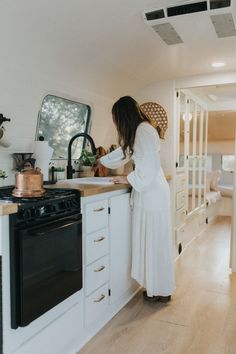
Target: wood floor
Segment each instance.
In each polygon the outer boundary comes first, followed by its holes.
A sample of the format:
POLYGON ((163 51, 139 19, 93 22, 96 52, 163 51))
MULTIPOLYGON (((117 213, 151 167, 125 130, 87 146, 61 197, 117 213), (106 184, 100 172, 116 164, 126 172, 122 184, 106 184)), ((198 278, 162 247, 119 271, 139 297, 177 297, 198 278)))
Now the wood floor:
POLYGON ((148 303, 144 301, 140 293, 124 308, 81 350, 79 354, 236 354, 236 275, 231 275, 228 267, 229 255, 230 225, 230 219, 226 217, 219 217, 214 224, 208 226, 206 231, 196 239, 176 262, 176 291, 170 304, 148 303))

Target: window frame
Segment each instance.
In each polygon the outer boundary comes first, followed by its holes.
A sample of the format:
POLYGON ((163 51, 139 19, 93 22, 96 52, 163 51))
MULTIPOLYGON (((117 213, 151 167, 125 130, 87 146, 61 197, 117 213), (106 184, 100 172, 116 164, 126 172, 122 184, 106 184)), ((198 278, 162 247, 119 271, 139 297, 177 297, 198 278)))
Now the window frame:
MULTIPOLYGON (((92 120, 91 117, 92 111, 92 107, 87 103, 86 103, 69 98, 57 95, 52 93, 48 93, 42 99, 40 108, 38 112, 38 116, 36 130, 35 137, 35 141, 38 141, 40 136, 39 132, 40 122, 40 118, 42 110, 43 105, 45 98, 49 96, 61 99, 69 102, 86 106, 87 110, 87 117, 84 131, 80 132, 83 133, 89 134, 91 129, 91 124, 92 120)), ((65 158, 61 157, 54 157, 53 155, 52 160, 67 160, 68 156, 65 156, 65 158)), ((86 144, 86 140, 87 139, 83 138, 82 146, 81 150, 85 148, 86 144)), ((79 159, 79 156, 75 158, 74 157, 71 159, 75 160, 79 159)), ((71 139, 73 136, 72 134, 71 139)), ((69 140, 68 143, 69 145, 69 140)))
MULTIPOLYGON (((224 163, 223 165, 224 159, 224 157, 230 156, 234 158, 235 160, 235 155, 229 154, 223 154, 225 155, 221 155, 221 165, 222 171, 232 173, 234 172, 234 167, 232 170, 226 169, 224 167, 224 163)), ((233 165, 235 162, 234 160, 233 165)))

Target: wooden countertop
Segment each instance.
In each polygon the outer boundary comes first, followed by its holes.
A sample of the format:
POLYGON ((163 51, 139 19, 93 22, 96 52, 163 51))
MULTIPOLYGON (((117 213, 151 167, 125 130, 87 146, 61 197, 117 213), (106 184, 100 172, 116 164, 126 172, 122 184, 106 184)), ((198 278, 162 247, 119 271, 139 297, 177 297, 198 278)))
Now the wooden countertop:
MULTIPOLYGON (((47 185, 44 187, 49 188, 66 188, 79 189, 82 197, 93 196, 93 195, 105 193, 124 189, 129 189, 131 185, 123 184, 117 184, 105 185, 107 184, 102 185, 88 184, 70 183, 70 180, 68 180, 63 183, 51 185, 47 185)), ((18 211, 18 207, 16 203, 9 203, 4 201, 0 201, 0 216, 8 215, 16 213, 18 211)), ((166 176, 167 181, 171 180, 171 176, 166 176)))
POLYGON ((17 212, 18 208, 16 203, 9 203, 2 201, 0 201, 0 216, 6 215, 13 214, 17 212))
MULTIPOLYGON (((48 185, 44 187, 51 188, 66 188, 79 189, 82 197, 92 196, 98 194, 120 190, 125 189, 129 189, 131 186, 128 184, 103 184, 105 185, 99 184, 88 184, 70 183, 70 180, 66 180, 65 182, 61 182, 57 184, 57 183, 53 185, 48 185)), ((171 176, 166 176, 167 181, 171 180, 171 176)))
POLYGON ((97 184, 88 184, 70 183, 69 179, 68 182, 56 184, 55 185, 45 186, 48 188, 67 188, 76 189, 80 190, 81 196, 84 197, 91 196, 104 193, 120 190, 125 189, 129 189, 131 185, 125 184, 112 184, 108 185, 104 184, 105 185, 97 184))

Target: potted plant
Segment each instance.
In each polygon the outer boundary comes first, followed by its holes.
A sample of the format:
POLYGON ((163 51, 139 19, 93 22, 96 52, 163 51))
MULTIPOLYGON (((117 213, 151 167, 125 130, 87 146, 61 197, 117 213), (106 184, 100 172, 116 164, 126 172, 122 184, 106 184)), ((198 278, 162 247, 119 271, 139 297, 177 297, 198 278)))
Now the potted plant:
POLYGON ((56 167, 54 171, 56 172, 56 178, 57 180, 61 180, 65 179, 65 168, 63 167, 56 167))
POLYGON ((80 168, 79 169, 80 173, 80 177, 87 177, 94 176, 94 172, 93 167, 96 161, 96 156, 91 152, 85 149, 82 149, 81 155, 79 159, 80 168))
POLYGON ((0 170, 0 187, 4 185, 3 184, 4 181, 7 177, 6 172, 4 170, 0 170))

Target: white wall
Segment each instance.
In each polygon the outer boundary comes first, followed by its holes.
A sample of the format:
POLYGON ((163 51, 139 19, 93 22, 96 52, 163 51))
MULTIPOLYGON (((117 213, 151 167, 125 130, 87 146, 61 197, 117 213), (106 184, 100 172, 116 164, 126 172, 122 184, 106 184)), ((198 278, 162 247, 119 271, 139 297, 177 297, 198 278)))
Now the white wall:
POLYGON ((60 81, 60 78, 47 77, 39 73, 36 67, 34 72, 16 66, 12 67, 5 62, 0 68, 0 98, 0 113, 2 113, 7 117, 11 118, 11 122, 4 124, 12 144, 9 148, 0 147, 0 169, 6 170, 9 177, 4 184, 10 184, 14 182, 14 171, 12 171, 13 162, 10 157, 13 152, 31 152, 31 145, 35 137, 37 118, 43 97, 48 94, 54 94, 71 99, 92 105, 92 128, 90 133, 94 139, 97 146, 102 145, 106 147, 117 141, 116 134, 114 126, 112 122, 110 111, 114 100, 91 92, 86 91, 78 87, 73 87, 70 82, 60 81))
POLYGON ((209 141, 207 151, 208 149, 208 154, 234 154, 234 141, 219 141, 213 142, 209 141))
POLYGON ((161 160, 163 169, 166 175, 172 175, 173 177, 174 169, 175 143, 175 136, 174 131, 175 127, 174 96, 174 81, 164 81, 162 82, 156 83, 149 86, 140 91, 135 93, 135 97, 140 104, 147 102, 155 102, 159 104, 164 108, 167 113, 168 121, 168 128, 164 140, 161 140, 161 160))

